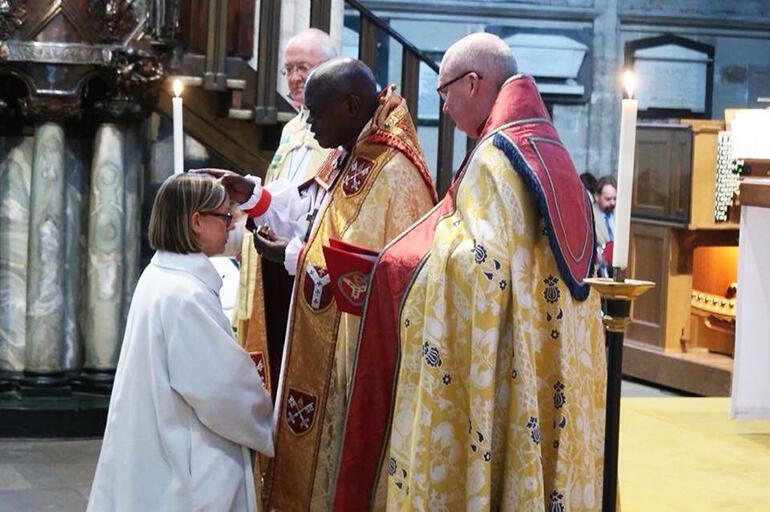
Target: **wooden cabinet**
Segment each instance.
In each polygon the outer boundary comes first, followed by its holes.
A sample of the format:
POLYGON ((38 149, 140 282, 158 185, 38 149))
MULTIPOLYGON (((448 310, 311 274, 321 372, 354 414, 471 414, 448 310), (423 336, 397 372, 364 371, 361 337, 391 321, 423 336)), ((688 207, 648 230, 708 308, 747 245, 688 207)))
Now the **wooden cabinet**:
POLYGON ((677 124, 645 124, 637 126, 637 143, 632 204, 632 214, 640 217, 681 224, 688 224, 690 216, 690 188, 692 133, 689 126, 677 124))
POLYGON ((685 120, 680 124, 639 124, 634 184, 629 261, 629 275, 639 279, 654 281, 657 286, 637 299, 633 305, 624 348, 624 373, 629 375, 698 394, 722 396, 729 395, 732 359, 724 354, 731 354, 730 319, 730 298, 725 294, 736 269, 723 267, 730 263, 719 250, 699 250, 707 247, 721 248, 738 245, 736 224, 714 222, 717 138, 723 123, 713 121, 685 120), (703 290, 693 289, 694 265, 697 283, 703 290), (710 311, 716 304, 721 309, 717 312, 710 311))
POLYGON ((680 229, 664 225, 658 225, 648 222, 632 222, 631 237, 630 267, 634 278, 653 281, 657 286, 633 302, 632 321, 628 329, 628 337, 661 352, 667 350, 681 350, 681 341, 689 336, 690 297, 692 286, 692 275, 678 271, 676 263, 680 258, 682 233, 680 229))

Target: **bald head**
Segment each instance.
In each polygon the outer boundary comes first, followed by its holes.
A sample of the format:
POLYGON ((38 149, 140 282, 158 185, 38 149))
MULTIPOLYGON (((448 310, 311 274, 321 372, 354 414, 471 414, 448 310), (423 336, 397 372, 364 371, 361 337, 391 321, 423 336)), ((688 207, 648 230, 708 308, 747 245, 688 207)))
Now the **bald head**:
POLYGON ((372 71, 361 61, 344 57, 328 60, 313 70, 307 80, 305 93, 306 103, 309 113, 308 121, 319 143, 324 147, 334 147, 345 144, 354 138, 372 117, 378 105, 378 94, 376 82, 372 71))
POLYGON ((327 33, 316 28, 311 28, 300 31, 287 41, 285 51, 294 48, 302 48, 307 50, 317 57, 318 61, 315 65, 319 63, 333 58, 337 56, 337 51, 335 43, 327 33))
POLYGON ((328 61, 318 66, 309 76, 307 82, 307 88, 337 96, 339 99, 348 94, 355 94, 362 98, 374 99, 376 102, 377 92, 376 82, 372 72, 364 63, 358 60, 345 57, 340 57, 328 61))
POLYGON ((463 38, 451 46, 446 52, 442 60, 439 73, 439 89, 445 98, 444 109, 452 118, 459 129, 474 138, 478 137, 482 126, 489 113, 501 87, 506 80, 517 72, 516 60, 510 47, 497 36, 487 33, 474 33, 463 38))
POLYGON ((513 51, 504 41, 495 35, 483 32, 470 34, 456 42, 447 50, 442 60, 441 67, 446 67, 448 71, 462 71, 470 69, 477 71, 485 80, 489 80, 495 89, 499 89, 506 80, 517 72, 517 63, 513 51))
POLYGON ((309 71, 319 64, 337 56, 337 51, 335 43, 328 34, 316 28, 311 28, 302 31, 293 36, 288 42, 284 50, 284 68, 291 98, 299 106, 304 106, 304 85, 309 71))

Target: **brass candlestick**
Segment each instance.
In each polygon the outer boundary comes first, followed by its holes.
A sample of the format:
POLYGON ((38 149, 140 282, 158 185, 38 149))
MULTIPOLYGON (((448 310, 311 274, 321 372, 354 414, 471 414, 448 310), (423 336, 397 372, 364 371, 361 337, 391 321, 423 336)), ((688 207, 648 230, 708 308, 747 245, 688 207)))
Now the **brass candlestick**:
POLYGON ((618 449, 623 341, 626 328, 630 320, 630 310, 633 300, 654 286, 654 282, 629 279, 624 279, 624 269, 614 268, 614 278, 591 278, 583 280, 598 291, 606 303, 606 310, 603 319, 606 335, 607 357, 607 382, 606 407, 605 443, 602 508, 603 512, 612 512, 616 511, 617 497, 618 449))

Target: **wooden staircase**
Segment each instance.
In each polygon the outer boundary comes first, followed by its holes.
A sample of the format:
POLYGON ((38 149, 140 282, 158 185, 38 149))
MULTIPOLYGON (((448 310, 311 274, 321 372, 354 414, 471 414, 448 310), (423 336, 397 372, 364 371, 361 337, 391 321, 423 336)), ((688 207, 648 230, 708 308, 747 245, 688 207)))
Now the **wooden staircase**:
MULTIPOLYGON (((167 116, 171 115, 171 80, 178 77, 185 84, 184 101, 184 131, 199 141, 238 172, 263 175, 272 158, 283 123, 295 115, 290 105, 277 93, 279 57, 280 0, 229 0, 189 0, 181 14, 183 58, 180 65, 171 70, 174 76, 164 85, 156 110, 167 116), (252 52, 254 12, 259 9, 258 55, 256 71, 247 64, 252 52)), ((375 70, 377 65, 377 45, 383 34, 402 47, 401 81, 399 91, 406 99, 416 125, 419 99, 420 68, 423 63, 431 72, 438 73, 437 64, 357 0, 345 0, 346 9, 357 12, 360 20, 358 58, 375 70)), ((439 193, 443 193, 451 183, 454 133, 454 126, 450 118, 441 111, 442 102, 439 106, 436 183, 439 193)), ((331 18, 331 0, 311 0, 310 25, 328 32, 331 18)))

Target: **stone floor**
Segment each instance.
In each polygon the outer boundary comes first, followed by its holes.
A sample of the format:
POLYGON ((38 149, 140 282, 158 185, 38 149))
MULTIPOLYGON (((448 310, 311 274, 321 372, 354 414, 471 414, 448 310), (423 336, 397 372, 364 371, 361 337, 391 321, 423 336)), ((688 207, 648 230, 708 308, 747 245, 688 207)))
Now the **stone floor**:
MULTIPOLYGON (((59 511, 66 512, 82 512, 86 507, 89 491, 101 444, 101 439, 71 440, 18 440, 0 439, 0 511, 27 512, 59 511)), ((674 391, 660 389, 640 382, 623 380, 622 396, 681 396, 674 391)))

